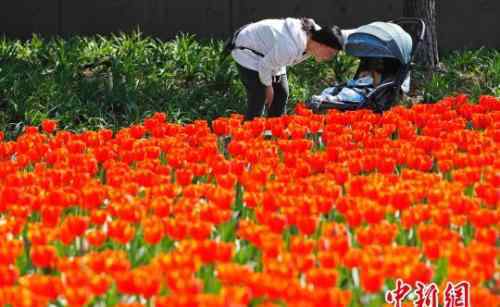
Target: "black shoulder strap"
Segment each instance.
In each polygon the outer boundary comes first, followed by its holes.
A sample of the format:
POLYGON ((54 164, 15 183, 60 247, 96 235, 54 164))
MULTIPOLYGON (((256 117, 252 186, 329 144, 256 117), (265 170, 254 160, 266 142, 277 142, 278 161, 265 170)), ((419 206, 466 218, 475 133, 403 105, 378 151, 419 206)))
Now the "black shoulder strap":
POLYGON ((234 49, 247 50, 248 50, 261 57, 262 57, 266 56, 262 53, 253 49, 247 47, 241 46, 235 46, 234 49))
POLYGON ((224 50, 229 53, 233 50, 236 49, 244 50, 248 50, 261 57, 262 57, 266 56, 264 54, 251 48, 243 46, 236 46, 235 42, 236 42, 237 37, 242 30, 250 24, 246 24, 235 31, 233 35, 230 39, 225 45, 224 50))

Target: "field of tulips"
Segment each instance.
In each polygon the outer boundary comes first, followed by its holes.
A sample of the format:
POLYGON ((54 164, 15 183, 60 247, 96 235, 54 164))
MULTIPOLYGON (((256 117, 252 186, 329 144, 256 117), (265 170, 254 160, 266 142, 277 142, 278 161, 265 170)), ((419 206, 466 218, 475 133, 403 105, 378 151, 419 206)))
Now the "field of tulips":
POLYGON ((114 132, 106 129, 78 133, 58 129, 56 120, 44 120, 40 127, 29 126, 14 140, 0 139, 0 306, 184 306, 236 307, 253 306, 434 306, 459 307, 499 307, 499 284, 498 231, 500 195, 500 99, 483 95, 475 105, 465 96, 455 96, 430 104, 415 105, 411 108, 398 106, 381 115, 365 111, 313 114, 298 103, 294 115, 244 122, 238 114, 212 121, 198 120, 188 124, 171 123, 165 113, 156 113, 141 123, 114 132), (449 287, 464 282, 469 286, 455 292, 449 287))
MULTIPOLYGON (((168 113, 169 122, 186 123, 199 119, 210 121, 218 117, 245 112, 245 90, 239 79, 237 68, 231 57, 224 57, 222 52, 223 40, 203 41, 191 35, 181 35, 172 40, 164 41, 136 32, 125 34, 107 36, 56 38, 43 38, 35 35, 28 41, 0 38, 0 131, 4 131, 6 140, 16 138, 27 125, 39 126, 44 119, 57 118, 59 128, 73 131, 94 130, 108 128, 114 131, 135 124, 152 115, 152 110, 168 113)), ((412 71, 412 83, 414 87, 410 99, 404 99, 403 105, 414 101, 435 102, 445 97, 466 93, 474 102, 482 95, 500 96, 500 49, 481 49, 472 50, 458 50, 440 54, 440 69, 429 76, 423 67, 416 66, 412 71)), ((341 52, 331 62, 317 63, 312 59, 290 68, 287 73, 290 86, 290 110, 294 109, 296 101, 306 100, 336 82, 343 82, 352 78, 356 72, 358 60, 341 52)))

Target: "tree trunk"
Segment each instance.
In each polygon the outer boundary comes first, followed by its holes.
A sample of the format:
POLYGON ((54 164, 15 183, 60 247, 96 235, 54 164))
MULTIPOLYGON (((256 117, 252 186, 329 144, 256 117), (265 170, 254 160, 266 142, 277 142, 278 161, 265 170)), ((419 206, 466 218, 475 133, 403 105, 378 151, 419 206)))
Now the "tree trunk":
POLYGON ((416 63, 421 64, 429 70, 435 69, 439 62, 439 58, 437 46, 436 21, 436 9, 435 0, 405 0, 403 13, 405 17, 413 17, 422 18, 425 22, 427 27, 426 34, 423 41, 420 46, 420 50, 416 52, 415 59, 416 63))

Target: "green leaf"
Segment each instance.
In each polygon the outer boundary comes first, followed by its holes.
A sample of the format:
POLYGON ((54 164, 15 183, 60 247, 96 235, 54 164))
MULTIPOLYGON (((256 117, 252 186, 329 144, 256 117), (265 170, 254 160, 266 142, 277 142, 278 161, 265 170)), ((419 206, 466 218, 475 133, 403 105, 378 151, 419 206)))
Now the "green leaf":
POLYGON ((319 224, 316 228, 315 232, 312 236, 313 239, 315 240, 319 240, 322 234, 324 222, 323 220, 320 220, 319 224))
POLYGON ((381 294, 377 295, 375 295, 370 297, 370 302, 368 306, 371 307, 378 307, 382 306, 386 303, 385 301, 385 297, 381 294))
POLYGON ((257 247, 256 247, 248 241, 243 240, 241 241, 240 242, 240 247, 238 251, 236 253, 234 257, 234 262, 238 263, 243 265, 252 262, 259 262, 260 252, 257 247))
POLYGON ((362 292, 360 288, 356 287, 351 290, 352 296, 351 301, 349 305, 349 307, 359 307, 363 306, 361 302, 362 294, 362 292))
POLYGON ((353 287, 354 283, 352 279, 352 275, 351 270, 345 267, 341 266, 338 268, 339 276, 337 286, 342 289, 349 289, 353 287))
POLYGON ((21 275, 25 275, 32 271, 33 270, 33 266, 32 264, 30 255, 31 243, 28 239, 28 228, 26 224, 22 232, 23 246, 23 252, 18 258, 16 261, 16 265, 19 270, 20 274, 21 275))
POLYGON ((106 173, 106 169, 101 165, 99 165, 99 169, 97 175, 97 179, 104 185, 106 184, 107 180, 106 173))
POLYGON ((467 245, 474 239, 474 227, 468 222, 463 226, 461 228, 461 233, 464 244, 467 245))
POLYGON ((396 243, 400 246, 407 246, 408 244, 408 231, 399 226, 399 230, 398 234, 396 238, 396 243))
POLYGON ((221 224, 217 226, 217 232, 220 238, 223 242, 231 242, 235 240, 236 236, 235 234, 236 230, 236 226, 238 222, 238 220, 237 219, 233 219, 225 223, 221 224))
POLYGON ((467 187, 466 188, 464 191, 464 195, 470 197, 474 197, 475 190, 473 185, 471 185, 467 187))
POLYGON ((54 300, 56 301, 52 301, 50 304, 52 307, 52 305, 58 307, 64 307, 65 305, 58 300, 54 300))
POLYGON ((132 240, 128 245, 127 253, 128 253, 129 260, 133 268, 142 265, 147 264, 147 258, 146 248, 147 244, 144 242, 143 233, 142 227, 137 227, 134 238, 132 240))
POLYGON ((436 263, 435 274, 433 280, 433 282, 439 285, 440 284, 447 278, 448 272, 448 260, 445 258, 439 258, 436 263))
POLYGON ((105 306, 109 306, 110 307, 114 306, 118 304, 120 299, 120 295, 115 285, 114 282, 106 294, 105 299, 105 306))
POLYGON ((196 274, 197 277, 203 280, 204 284, 204 291, 205 293, 209 293, 218 294, 219 293, 221 288, 222 288, 222 285, 215 275, 215 270, 214 265, 203 265, 196 274))
POLYGON ((326 216, 326 220, 328 221, 332 221, 338 223, 345 223, 345 219, 343 215, 337 210, 336 209, 332 209, 326 216))
POLYGON ((290 243, 292 236, 298 235, 299 232, 297 227, 294 225, 290 225, 292 226, 288 227, 284 230, 282 235, 285 246, 288 250, 290 247, 290 243))
POLYGON ((253 298, 249 304, 249 307, 256 307, 261 304, 265 302, 265 299, 261 297, 257 297, 259 298, 253 298))
POLYGON ((175 241, 166 236, 164 236, 160 242, 159 244, 161 252, 169 252, 175 248, 175 241))

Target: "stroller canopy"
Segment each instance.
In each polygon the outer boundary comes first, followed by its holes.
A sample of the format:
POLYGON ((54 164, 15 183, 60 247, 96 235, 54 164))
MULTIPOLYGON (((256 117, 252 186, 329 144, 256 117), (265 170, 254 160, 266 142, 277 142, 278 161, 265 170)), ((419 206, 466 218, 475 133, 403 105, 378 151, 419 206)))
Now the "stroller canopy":
POLYGON ((359 27, 356 31, 349 35, 345 47, 346 53, 356 57, 396 58, 403 64, 409 64, 411 60, 412 44, 412 37, 398 25, 393 23, 385 22, 374 22, 367 25, 359 27))

